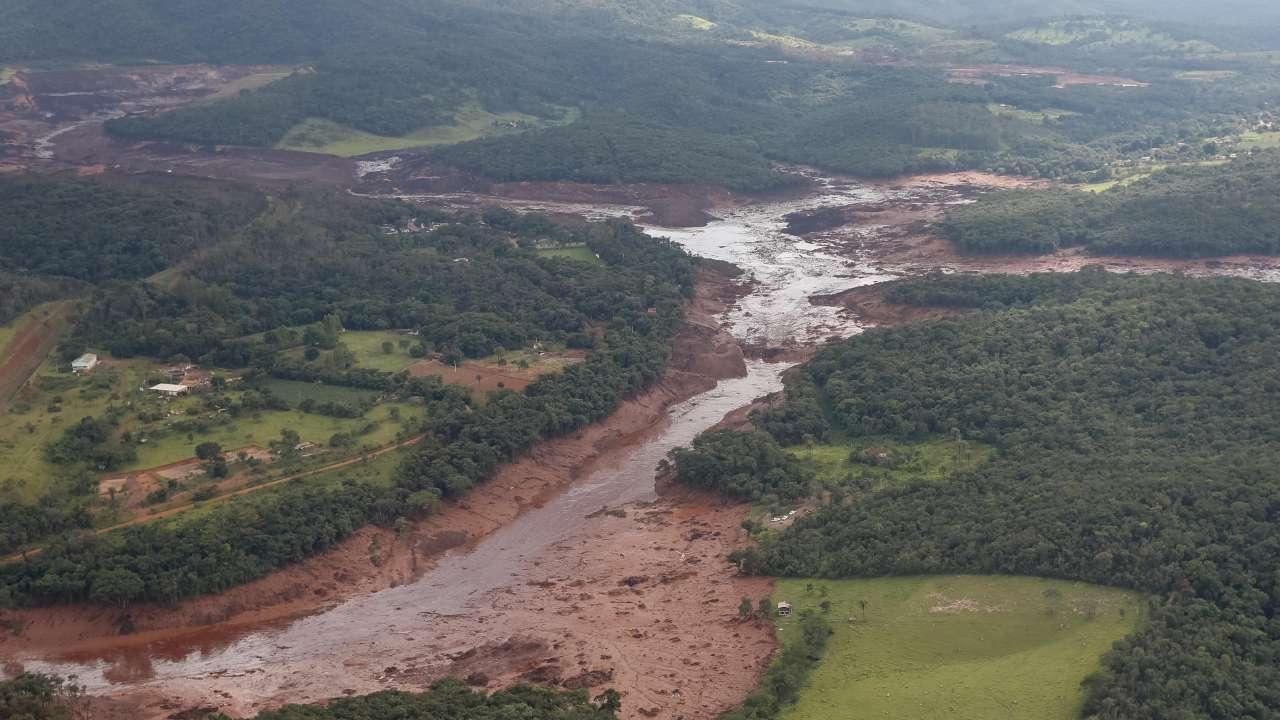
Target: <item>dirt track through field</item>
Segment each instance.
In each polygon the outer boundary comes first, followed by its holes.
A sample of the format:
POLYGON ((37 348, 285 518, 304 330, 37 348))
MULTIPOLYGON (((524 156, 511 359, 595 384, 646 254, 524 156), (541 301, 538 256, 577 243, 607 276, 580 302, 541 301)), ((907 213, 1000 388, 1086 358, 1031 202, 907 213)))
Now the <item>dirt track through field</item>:
POLYGON ((7 347, 3 348, 0 363, 0 412, 5 411, 13 397, 37 370, 57 344, 69 321, 69 306, 58 307, 42 318, 29 320, 11 339, 7 347))

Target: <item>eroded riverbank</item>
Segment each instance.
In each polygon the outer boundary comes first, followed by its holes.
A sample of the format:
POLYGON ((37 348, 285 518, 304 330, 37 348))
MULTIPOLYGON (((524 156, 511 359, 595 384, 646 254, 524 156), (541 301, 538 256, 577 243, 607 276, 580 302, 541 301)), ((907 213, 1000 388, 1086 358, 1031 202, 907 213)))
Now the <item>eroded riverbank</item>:
MULTIPOLYGON (((701 495, 656 495, 653 469, 666 453, 760 396, 776 392, 786 365, 744 360, 744 355, 800 359, 814 344, 896 319, 851 306, 874 301, 874 286, 896 277, 934 271, 1067 269, 1099 260, 1074 256, 1008 259, 960 257, 926 227, 949 206, 1011 180, 967 173, 871 184, 808 173, 811 190, 801 196, 722 200, 712 221, 681 228, 648 227, 704 257, 742 267, 746 276, 703 275, 699 297, 662 385, 581 436, 546 444, 461 503, 398 539, 389 531, 365 529, 339 550, 235 591, 172 608, 68 609, 26 614, 23 634, 0 642, 0 654, 31 669, 73 674, 104 700, 99 716, 146 720, 201 706, 245 716, 265 707, 388 688, 414 689, 449 674, 494 688, 520 680, 623 690, 626 717, 710 719, 746 696, 773 649, 772 628, 736 622, 737 599, 769 594, 768 580, 739 577, 725 556, 744 540, 737 528, 746 511, 701 495), (375 545, 381 562, 369 561, 375 545)), ((466 201, 597 217, 647 218, 644 206, 543 198, 487 196, 466 201)), ((1116 258, 1112 270, 1164 270, 1273 277, 1274 260, 1253 259, 1180 265, 1116 258)), ((454 195, 415 198, 444 206, 462 202, 454 195)))

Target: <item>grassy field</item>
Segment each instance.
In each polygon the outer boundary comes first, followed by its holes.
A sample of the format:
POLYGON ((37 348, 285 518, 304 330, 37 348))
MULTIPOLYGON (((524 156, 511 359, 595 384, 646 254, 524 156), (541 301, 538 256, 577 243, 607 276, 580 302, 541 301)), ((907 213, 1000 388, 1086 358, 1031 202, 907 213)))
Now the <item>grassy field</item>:
POLYGON ((16 73, 15 69, 7 67, 0 67, 0 85, 4 85, 9 83, 16 73))
POLYGON ((1273 149, 1280 148, 1280 132, 1247 132, 1240 135, 1237 142, 1239 147, 1245 149, 1273 149))
POLYGON ((229 502, 242 503, 250 506, 268 499, 274 494, 294 483, 303 483, 316 487, 335 488, 348 479, 380 486, 388 486, 392 483, 397 466, 412 452, 412 448, 402 448, 350 466, 308 476, 239 496, 225 496, 202 502, 186 511, 157 522, 165 525, 176 526, 208 514, 211 510, 229 502))
POLYGON ((292 70, 285 69, 280 71, 264 72, 251 74, 238 79, 227 84, 217 92, 202 99, 198 102, 206 103, 238 95, 241 91, 256 90, 288 77, 292 74, 292 70))
POLYGON ((294 405, 308 399, 318 402, 346 402, 357 404, 377 397, 377 392, 353 388, 310 382, 270 379, 262 384, 275 395, 294 405))
POLYGON ((1210 43, 1197 40, 1179 41, 1168 35, 1141 24, 1125 20, 1091 19, 1056 20, 1034 27, 1026 28, 1009 33, 1007 37, 1025 42, 1056 46, 1081 43, 1096 47, 1115 47, 1140 46, 1159 51, 1209 53, 1217 52, 1218 48, 1210 43))
MULTIPOLYGON (((277 149, 320 153, 349 157, 384 151, 428 147, 461 143, 485 137, 516 133, 547 126, 551 123, 536 117, 519 113, 493 114, 473 105, 457 111, 454 124, 423 128, 413 133, 398 137, 378 136, 318 118, 311 118, 292 128, 277 145, 277 149)), ((576 120, 576 115, 569 114, 565 122, 576 120)))
POLYGON ((173 433, 157 438, 137 448, 138 460, 125 469, 144 469, 176 462, 194 456, 194 446, 204 442, 217 442, 229 450, 251 445, 266 448, 270 442, 279 438, 282 429, 288 428, 298 433, 302 441, 324 446, 335 433, 348 433, 354 435, 359 445, 379 446, 393 442, 401 428, 414 426, 421 418, 421 408, 406 404, 384 404, 375 408, 361 418, 345 419, 292 411, 265 412, 253 417, 239 418, 225 425, 216 426, 204 433, 173 433), (399 408, 401 419, 398 423, 390 416, 393 408, 399 408), (361 434, 362 430, 371 425, 371 432, 361 434))
POLYGON ((66 427, 84 417, 101 415, 115 400, 143 383, 150 365, 144 362, 118 362, 109 367, 101 367, 89 376, 79 377, 59 372, 47 362, 33 377, 32 383, 18 393, 8 411, 0 419, 0 457, 4 458, 0 471, 0 498, 33 503, 45 494, 57 470, 44 457, 44 448, 62 434, 66 427))
POLYGON ((1234 77, 1239 73, 1229 70, 1199 70, 1195 71, 1185 71, 1176 73, 1174 77, 1184 80, 1198 82, 1214 82, 1234 77))
POLYGON ((950 440, 935 440, 912 444, 901 444, 889 440, 861 439, 853 442, 824 444, 807 447, 794 447, 787 449, 795 456, 814 464, 819 482, 837 484, 850 474, 865 474, 876 479, 876 489, 915 480, 938 481, 945 480, 956 472, 973 469, 989 460, 994 450, 988 446, 972 442, 957 443, 950 440), (850 458, 855 453, 860 456, 860 461, 854 463, 850 458))
MULTIPOLYGON (((1033 578, 944 576, 845 581, 784 580, 778 583, 776 599, 790 601, 800 610, 829 602, 834 635, 797 704, 783 713, 783 720, 871 720, 909 718, 916 720, 1073 720, 1079 716, 1083 679, 1099 667, 1100 658, 1116 641, 1133 632, 1142 620, 1145 602, 1137 594, 1082 584, 1033 578)), ((798 629, 795 620, 779 619, 783 641, 798 629)))
POLYGON ((687 14, 680 14, 673 17, 672 20, 677 25, 690 29, 701 31, 708 31, 717 27, 716 23, 704 18, 695 15, 687 14))
POLYGON ((998 117, 1005 117, 1041 125, 1049 121, 1055 121, 1064 117, 1079 114, 1072 111, 1055 109, 1051 108, 1039 111, 1031 111, 1000 103, 992 103, 987 106, 990 112, 998 117))
POLYGON ((418 342, 419 338, 389 331, 349 331, 342 334, 341 342, 355 354, 358 366, 386 372, 398 372, 404 370, 418 360, 408 355, 408 349, 400 346, 401 340, 407 340, 410 347, 418 342), (384 353, 382 347, 384 342, 392 342, 392 353, 384 353))
POLYGON ((585 246, 577 246, 573 247, 540 249, 537 254, 544 257, 555 257, 568 259, 598 265, 602 263, 595 253, 585 246))

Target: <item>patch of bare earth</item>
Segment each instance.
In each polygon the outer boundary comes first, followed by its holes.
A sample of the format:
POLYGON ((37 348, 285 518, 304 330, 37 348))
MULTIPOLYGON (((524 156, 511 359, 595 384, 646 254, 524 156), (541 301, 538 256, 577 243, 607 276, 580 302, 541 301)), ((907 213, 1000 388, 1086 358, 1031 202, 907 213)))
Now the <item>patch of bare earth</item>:
POLYGON ((4 613, 3 620, 23 629, 15 635, 0 637, 0 656, 9 671, 18 671, 17 657, 51 657, 70 662, 102 661, 119 689, 97 703, 94 717, 156 720, 193 707, 212 707, 242 715, 295 700, 392 687, 418 690, 440 676, 459 675, 492 687, 519 680, 575 687, 617 687, 627 694, 628 717, 710 718, 744 697, 774 649, 771 626, 739 625, 733 618, 739 597, 769 595, 769 580, 740 578, 724 558, 741 540, 738 527, 746 511, 702 496, 668 496, 655 505, 596 517, 580 533, 567 537, 536 563, 536 577, 517 579, 494 599, 489 611, 439 622, 413 658, 379 670, 376 687, 309 687, 304 667, 288 693, 266 697, 254 693, 254 673, 200 678, 200 683, 149 683, 151 662, 186 658, 193 649, 214 650, 248 634, 324 610, 341 601, 414 581, 451 549, 472 545, 531 508, 545 504, 574 480, 611 460, 664 421, 668 407, 714 386, 718 379, 745 375, 742 351, 719 327, 718 315, 741 289, 727 266, 709 263, 683 329, 674 342, 671 368, 656 388, 624 404, 613 416, 573 437, 541 444, 525 459, 503 467, 490 482, 399 536, 381 528, 364 528, 334 550, 228 592, 168 606, 150 605, 124 609, 83 606, 4 613))

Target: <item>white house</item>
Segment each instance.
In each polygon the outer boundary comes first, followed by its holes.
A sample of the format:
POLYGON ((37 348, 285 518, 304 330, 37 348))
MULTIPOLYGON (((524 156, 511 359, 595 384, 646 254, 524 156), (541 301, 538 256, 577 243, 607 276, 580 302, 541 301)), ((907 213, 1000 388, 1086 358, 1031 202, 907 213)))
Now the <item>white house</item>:
POLYGON ((161 383, 148 388, 152 391, 166 396, 173 397, 184 395, 189 391, 188 387, 182 385, 167 383, 161 383))
POLYGON ((97 354, 87 353, 72 361, 71 366, 73 372, 78 373, 86 373, 91 371, 96 367, 99 362, 97 354))

